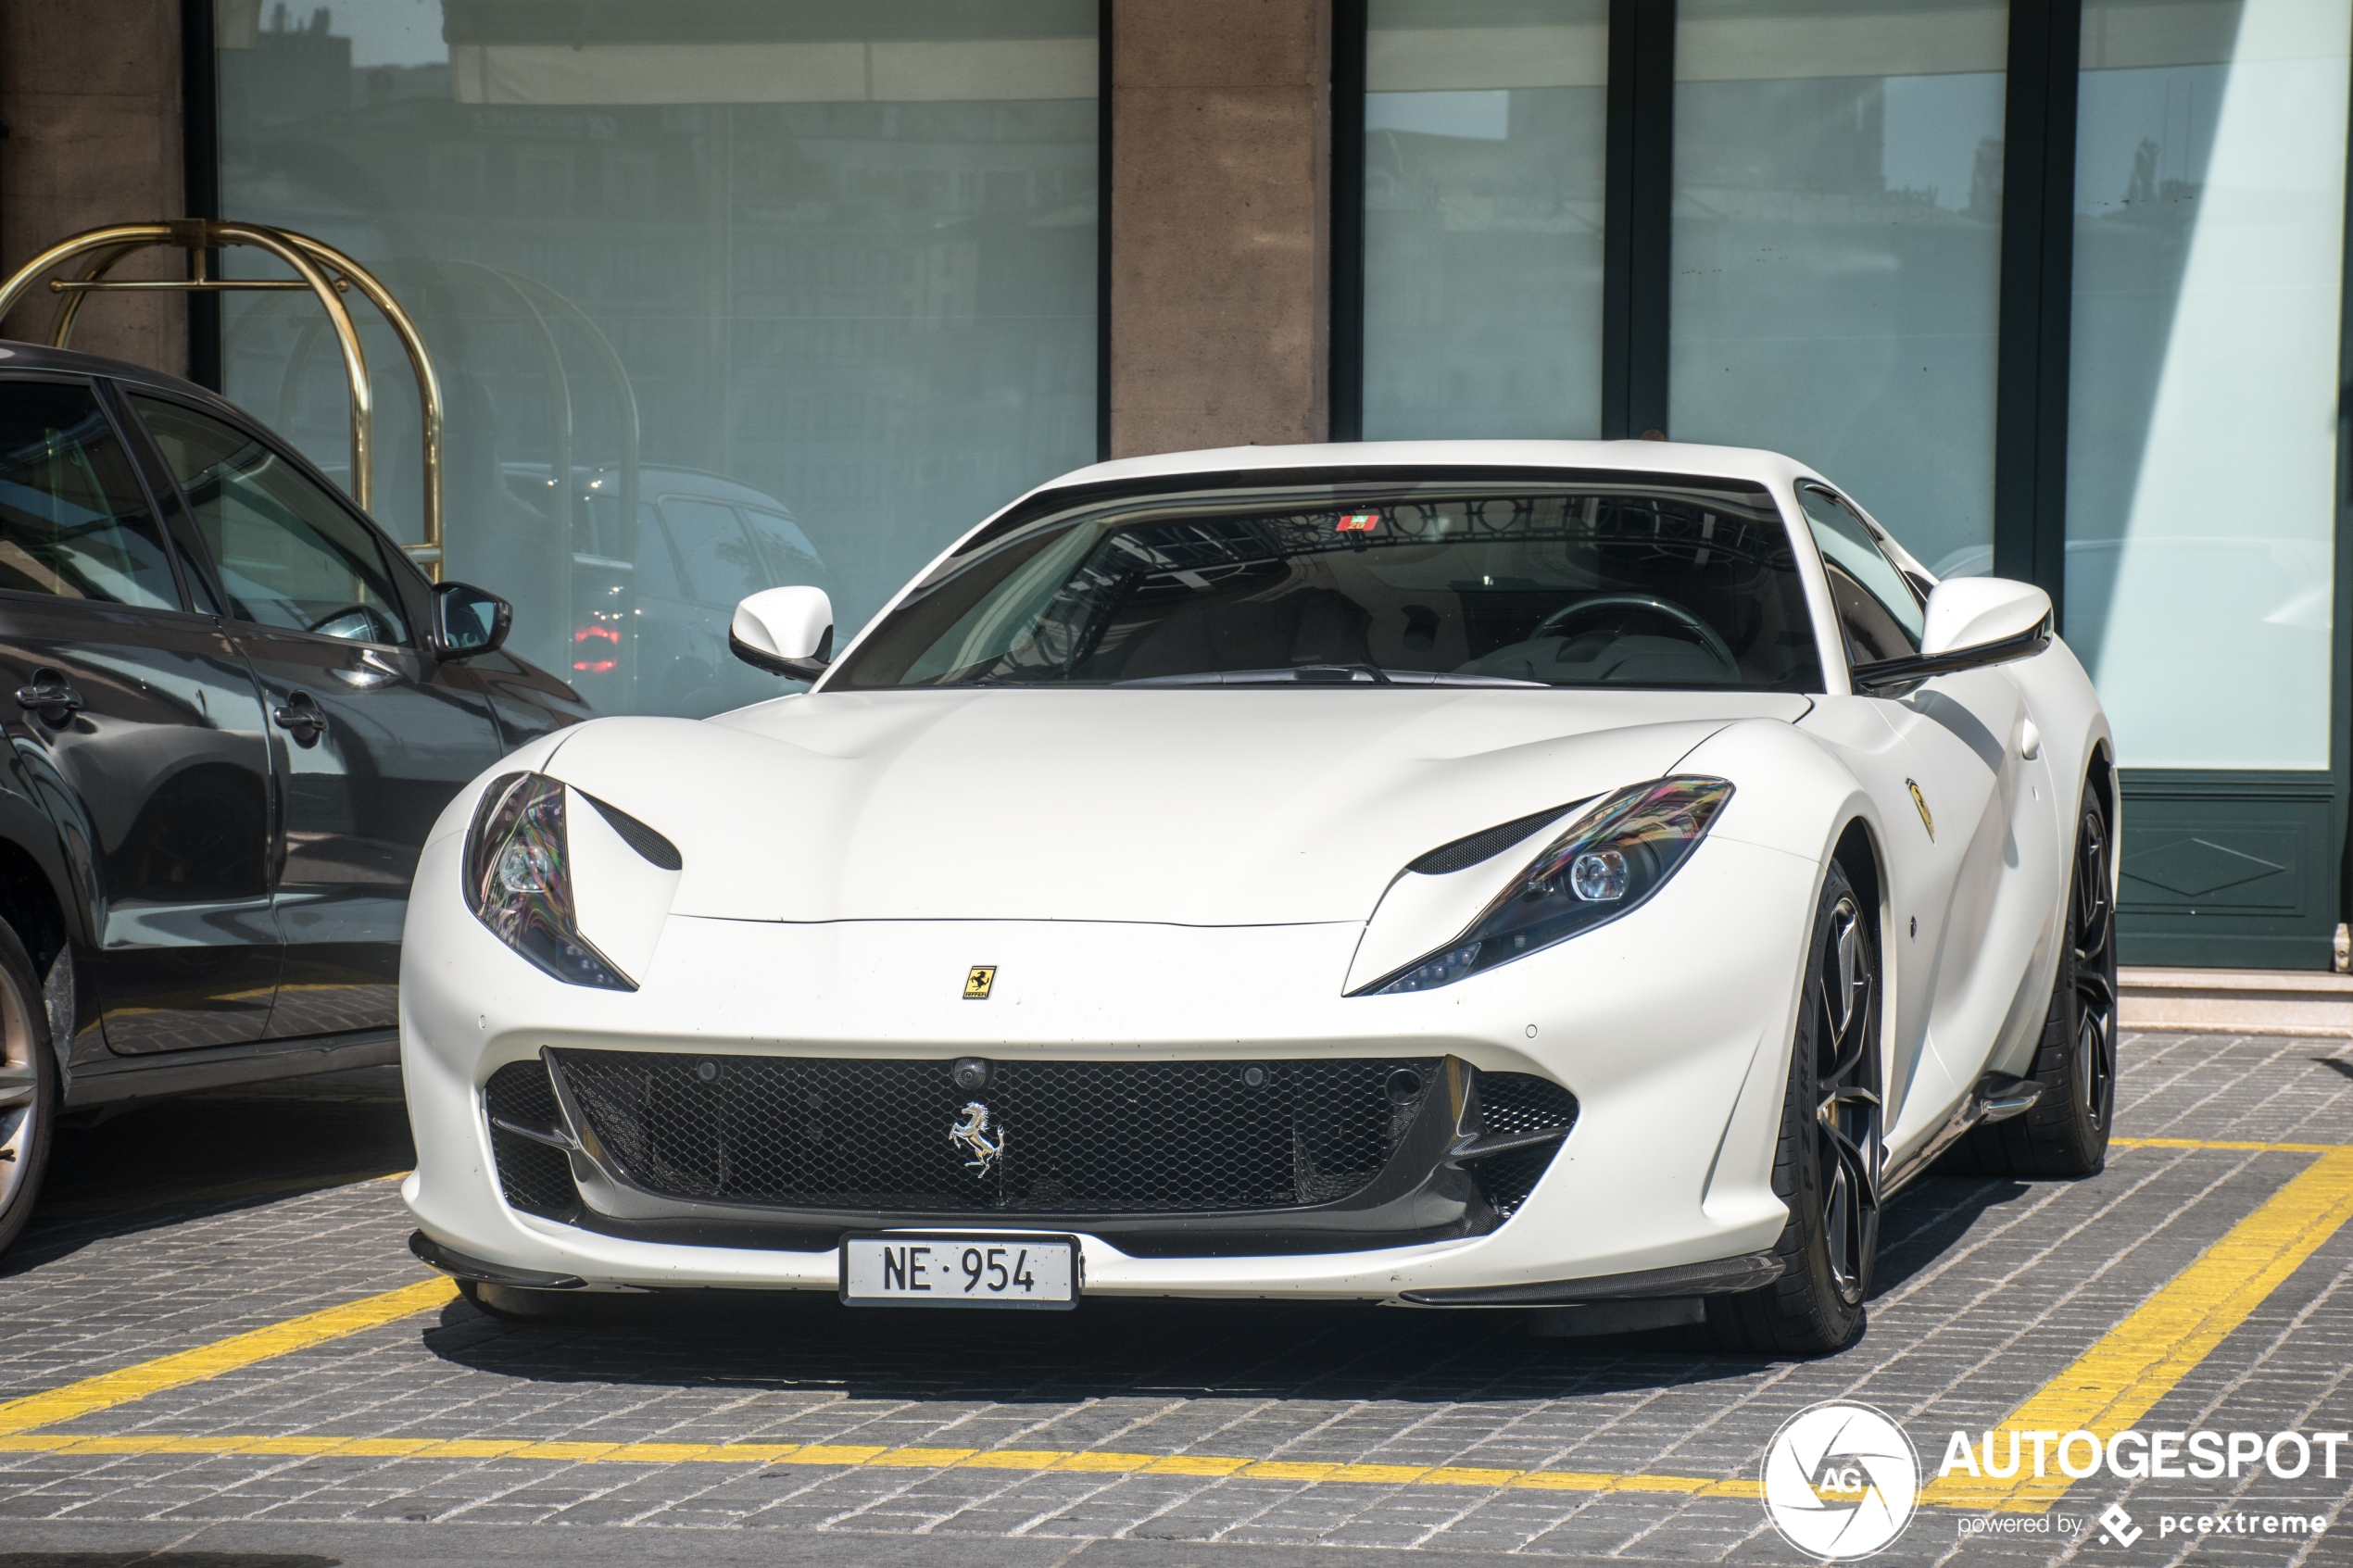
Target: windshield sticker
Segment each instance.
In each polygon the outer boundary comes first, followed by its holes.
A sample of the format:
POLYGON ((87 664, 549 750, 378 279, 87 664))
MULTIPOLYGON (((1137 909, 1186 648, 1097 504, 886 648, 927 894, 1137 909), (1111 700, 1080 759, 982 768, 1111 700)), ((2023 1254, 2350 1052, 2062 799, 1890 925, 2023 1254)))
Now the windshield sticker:
POLYGON ((1379 524, 1379 513, 1366 512, 1342 515, 1338 521, 1335 532, 1370 532, 1379 524))

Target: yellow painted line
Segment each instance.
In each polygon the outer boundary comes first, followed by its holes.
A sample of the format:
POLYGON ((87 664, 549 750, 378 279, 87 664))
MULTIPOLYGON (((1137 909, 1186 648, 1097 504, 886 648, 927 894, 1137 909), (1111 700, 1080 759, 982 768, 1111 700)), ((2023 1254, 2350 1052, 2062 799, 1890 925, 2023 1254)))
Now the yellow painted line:
POLYGON ((208 1345, 78 1382, 51 1391, 0 1403, 0 1434, 21 1433, 70 1420, 372 1327, 443 1305, 457 1294, 453 1281, 437 1275, 394 1291, 320 1311, 208 1345))
POLYGON ((525 1459, 570 1462, 713 1463, 909 1469, 976 1469, 1182 1474, 1364 1484, 1755 1497, 1757 1488, 1752 1480, 1466 1467, 1289 1461, 1212 1455, 1160 1455, 1089 1450, 987 1450, 841 1445, 539 1442, 521 1440, 232 1436, 199 1437, 157 1435, 80 1436, 44 1433, 0 1436, 0 1450, 85 1455, 157 1454, 525 1459))
POLYGON ((2111 1137, 2111 1147, 2324 1154, 2339 1152, 2353 1148, 2348 1145, 2212 1140, 2157 1137, 2111 1137))
MULTIPOLYGON (((2326 1151, 2020 1407, 1994 1431, 1997 1441, 2008 1431, 2094 1432, 2104 1439, 2133 1425, 2237 1327, 2322 1244, 2353 1218, 2353 1147, 2319 1146, 2326 1151)), ((2032 1445, 2028 1442, 2017 1478, 1972 1477, 1959 1471, 1925 1486, 1921 1501, 1934 1505, 2041 1512, 2064 1495, 2073 1482, 2047 1458, 2045 1476, 2031 1475, 2032 1445)), ((2137 1140, 2143 1146, 2175 1147, 2157 1140, 2137 1140)))

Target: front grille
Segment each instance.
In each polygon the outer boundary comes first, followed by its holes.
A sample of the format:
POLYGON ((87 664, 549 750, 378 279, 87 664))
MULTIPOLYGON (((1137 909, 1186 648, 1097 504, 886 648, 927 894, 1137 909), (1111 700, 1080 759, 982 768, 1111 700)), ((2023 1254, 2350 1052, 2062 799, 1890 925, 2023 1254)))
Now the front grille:
MULTIPOLYGON (((550 1218, 565 1219, 577 1208, 578 1197, 566 1155, 555 1148, 494 1125, 491 1130, 493 1152, 504 1197, 513 1209, 550 1218)), ((557 1102, 545 1066, 538 1060, 510 1062, 494 1073, 484 1087, 484 1106, 489 1116, 541 1125, 561 1125, 557 1102)))
MULTIPOLYGON (((1574 1097, 1561 1085, 1529 1074, 1483 1072, 1478 1080, 1481 1118, 1486 1135, 1507 1136, 1557 1129, 1565 1133, 1574 1125, 1578 1109, 1574 1097)), ((1526 1199, 1563 1146, 1559 1142, 1500 1153, 1470 1161, 1467 1166, 1485 1200, 1501 1216, 1509 1218, 1526 1199)))
POLYGON ((995 1061, 985 1090, 958 1090, 947 1060, 877 1060, 565 1049, 551 1052, 592 1129, 636 1182, 661 1195, 785 1207, 937 1213, 1184 1213, 1279 1209, 1333 1202, 1365 1188, 1387 1162, 1423 1097, 1441 1084, 1437 1058, 1186 1062, 995 1061), (950 1135, 973 1102, 988 1108, 988 1138, 1002 1138, 1004 1152, 983 1172, 950 1135))

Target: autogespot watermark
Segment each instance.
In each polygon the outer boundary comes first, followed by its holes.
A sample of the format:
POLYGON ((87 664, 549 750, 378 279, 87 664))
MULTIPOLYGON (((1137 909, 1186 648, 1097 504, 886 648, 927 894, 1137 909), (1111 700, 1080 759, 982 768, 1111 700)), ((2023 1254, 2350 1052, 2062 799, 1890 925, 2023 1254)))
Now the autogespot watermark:
MULTIPOLYGON (((1922 1467, 1917 1450, 1900 1424, 1880 1410, 1850 1402, 1826 1402, 1803 1410, 1783 1424, 1767 1449, 1761 1474, 1763 1502, 1770 1523, 1793 1548, 1824 1562, 1853 1562, 1882 1551, 1904 1533, 1921 1499, 1922 1467)), ((2336 1480, 2342 1450, 2353 1449, 2353 1433, 2129 1430, 2109 1434, 2032 1430, 1951 1434, 1936 1474, 1939 1483, 1960 1477, 2031 1494, 2035 1480, 2053 1501, 2070 1484, 2106 1473, 2121 1480, 2242 1480, 2262 1470, 2277 1480, 2336 1480)), ((2113 1500, 2094 1517, 2057 1512, 1990 1512, 1962 1516, 1955 1522, 1961 1540, 2089 1537, 2093 1545, 2126 1549, 2147 1538, 2174 1546, 2194 1536, 2308 1541, 2330 1528, 2325 1512, 2293 1512, 2296 1501, 2266 1502, 2262 1512, 2243 1501, 2204 1511, 2145 1500, 2138 1517, 2113 1500)))
POLYGON ((1953 1431, 1938 1471, 1940 1480, 1956 1474, 2006 1480, 2026 1475, 2041 1479, 2056 1472, 2070 1479, 2086 1479, 2105 1469, 2119 1479, 2238 1479, 2259 1462, 2277 1480, 2303 1479, 2319 1459, 2321 1479, 2336 1479, 2340 1449, 2353 1443, 2353 1435, 2345 1432, 2272 1433, 2126 1429, 2105 1437, 2087 1429, 2062 1433, 2050 1430, 1983 1432, 1981 1446, 1965 1431, 1953 1431), (1997 1435, 2007 1438, 2007 1450, 1996 1463, 1997 1435))

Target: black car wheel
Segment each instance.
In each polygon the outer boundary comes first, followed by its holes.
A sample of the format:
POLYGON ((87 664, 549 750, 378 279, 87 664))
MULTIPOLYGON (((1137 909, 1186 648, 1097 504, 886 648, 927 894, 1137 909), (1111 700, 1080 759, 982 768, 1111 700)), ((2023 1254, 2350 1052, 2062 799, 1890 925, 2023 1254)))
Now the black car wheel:
POLYGON ((58 1107, 58 1073, 43 996, 31 961, 13 931, 0 923, 0 1249, 5 1249, 23 1230, 37 1201, 49 1154, 58 1107))
POLYGON ((1880 1072, 1881 974, 1876 916, 1835 862, 1825 876, 1807 953, 1773 1176, 1774 1191, 1788 1205, 1790 1217, 1774 1249, 1784 1268, 1780 1279, 1761 1290, 1707 1298, 1710 1332, 1723 1348, 1776 1356, 1816 1356, 1842 1349, 1860 1336, 1878 1240, 1883 1121, 1880 1072))
POLYGON ((1948 1167, 1957 1172, 2036 1179, 2081 1178, 2103 1170, 2114 1110, 2117 1055, 2117 957, 2111 864, 2113 840, 2105 797, 2095 782, 2086 782, 2080 809, 2066 928, 2045 1023, 2032 1070, 2043 1091, 2035 1105, 2020 1117, 1975 1129, 1956 1150, 1948 1167))

